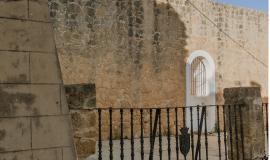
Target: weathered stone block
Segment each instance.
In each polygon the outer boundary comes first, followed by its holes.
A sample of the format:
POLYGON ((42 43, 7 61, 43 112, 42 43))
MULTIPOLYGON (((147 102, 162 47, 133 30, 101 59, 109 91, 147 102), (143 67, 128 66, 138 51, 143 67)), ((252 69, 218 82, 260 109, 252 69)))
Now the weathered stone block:
POLYGON ((96 107, 96 91, 95 84, 79 84, 75 85, 65 85, 65 90, 67 102, 69 107, 72 108, 87 108, 96 107))
POLYGON ((69 117, 67 116, 49 116, 45 117, 42 117, 32 118, 32 147, 35 148, 46 148, 64 146, 70 146, 72 143, 71 139, 72 135, 71 132, 72 132, 69 124, 69 117))
POLYGON ((31 82, 34 83, 59 83, 61 82, 60 77, 60 72, 58 68, 58 60, 55 54, 51 54, 35 53, 31 53, 30 55, 31 73, 31 82))
POLYGON ((48 0, 29 0, 29 18, 34 20, 45 21, 49 21, 49 15, 48 4, 48 0))
POLYGON ((0 153, 0 160, 32 160, 32 152, 30 151, 21 151, 17 152, 12 152, 4 153, 0 153))
POLYGON ((4 99, 0 101, 0 117, 3 116, 31 116, 36 115, 56 115, 61 113, 60 102, 60 96, 59 85, 35 85, 25 84, 23 85, 0 85, 0 94, 3 98, 4 99))
POLYGON ((0 17, 17 18, 21 18, 25 19, 27 18, 28 10, 28 4, 27 0, 16 0, 18 1, 10 0, 1 0, 0 3, 0 17))
POLYGON ((0 19, 0 49, 3 50, 29 51, 51 52, 54 52, 55 48, 52 30, 52 27, 50 23, 41 23, 28 21, 14 20, 4 19, 0 19))
POLYGON ((33 110, 31 106, 34 103, 36 96, 30 93, 30 86, 28 85, 2 85, 4 84, 0 85, 0 94, 1 98, 0 105, 0 117, 6 116, 4 117, 11 116, 29 116, 33 114, 33 110))
POLYGON ((23 150, 31 149, 31 138, 30 119, 28 118, 10 118, 12 119, 5 118, 1 118, 0 121, 0 152, 8 151, 12 151, 23 150))
POLYGON ((95 153, 96 141, 95 139, 87 138, 79 138, 77 139, 76 137, 75 141, 77 150, 77 155, 78 153, 79 158, 85 158, 95 153))
POLYGON ((0 54, 0 73, 1 71, 0 78, 0 82, 17 83, 24 83, 29 82, 29 53, 21 52, 9 52, 1 51, 0 54))
POLYGON ((36 97, 35 100, 32 105, 33 111, 32 115, 54 115, 59 114, 61 113, 60 102, 60 89, 59 85, 31 85, 30 89, 30 93, 36 97))
POLYGON ((62 160, 62 150, 61 148, 57 148, 55 149, 49 149, 35 150, 31 151, 33 152, 33 160, 62 160))

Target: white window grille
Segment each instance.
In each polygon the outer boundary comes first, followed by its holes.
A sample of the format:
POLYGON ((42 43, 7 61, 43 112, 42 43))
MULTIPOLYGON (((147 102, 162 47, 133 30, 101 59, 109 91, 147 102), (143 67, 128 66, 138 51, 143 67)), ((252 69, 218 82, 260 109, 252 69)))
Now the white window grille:
POLYGON ((206 72, 206 68, 204 63, 203 62, 204 57, 197 57, 192 61, 191 68, 191 95, 198 96, 206 96, 207 92, 206 72))

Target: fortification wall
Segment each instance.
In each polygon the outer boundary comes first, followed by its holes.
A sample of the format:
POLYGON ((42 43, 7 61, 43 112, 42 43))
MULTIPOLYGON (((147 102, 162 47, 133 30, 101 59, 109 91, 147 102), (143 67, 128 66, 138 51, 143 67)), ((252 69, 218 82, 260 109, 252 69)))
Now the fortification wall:
POLYGON ((250 55, 250 53, 267 65, 267 14, 252 10, 214 3, 204 0, 190 1, 200 10, 220 28, 219 30, 189 4, 185 4, 185 0, 170 0, 168 4, 166 0, 146 1, 141 0, 135 1, 124 0, 82 1, 77 0, 69 1, 51 0, 51 15, 54 20, 57 47, 60 57, 61 67, 65 84, 92 83, 96 85, 97 101, 97 106, 103 107, 108 106, 126 106, 181 105, 185 104, 185 62, 189 54, 196 50, 203 50, 208 52, 214 60, 216 68, 217 103, 222 103, 222 89, 227 87, 244 86, 262 86, 262 96, 267 96, 267 68, 250 55), (227 37, 222 31, 226 32, 234 41, 227 37))

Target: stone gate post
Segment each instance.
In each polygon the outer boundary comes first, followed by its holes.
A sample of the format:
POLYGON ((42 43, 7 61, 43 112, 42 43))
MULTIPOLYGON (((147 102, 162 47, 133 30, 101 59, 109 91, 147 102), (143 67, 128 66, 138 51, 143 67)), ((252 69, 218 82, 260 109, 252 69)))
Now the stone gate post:
POLYGON ((229 105, 225 107, 225 118, 227 137, 228 159, 243 159, 243 155, 245 160, 258 160, 264 158, 265 144, 263 114, 262 101, 260 92, 260 88, 256 87, 240 87, 236 88, 228 88, 224 89, 224 93, 225 105, 229 105), (242 104, 240 105, 233 105, 235 104, 242 104))

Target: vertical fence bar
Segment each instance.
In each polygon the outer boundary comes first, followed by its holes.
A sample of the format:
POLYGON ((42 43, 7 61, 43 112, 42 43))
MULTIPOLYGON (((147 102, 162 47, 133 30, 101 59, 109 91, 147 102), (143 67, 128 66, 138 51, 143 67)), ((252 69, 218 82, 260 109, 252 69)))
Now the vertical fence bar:
POLYGON ((234 115, 235 119, 234 118, 235 122, 235 138, 236 148, 237 160, 239 160, 239 153, 238 138, 238 131, 237 120, 236 105, 234 105, 234 113, 235 117, 234 115))
POLYGON ((109 140, 110 154, 110 156, 109 154, 110 160, 113 160, 113 144, 112 137, 113 139, 112 134, 112 108, 110 108, 109 111, 109 125, 110 123, 109 130, 109 135, 110 133, 109 140))
POLYGON ((193 126, 193 109, 194 108, 190 107, 190 115, 191 119, 190 117, 191 129, 191 142, 192 156, 192 160, 194 160, 194 141, 193 126))
POLYGON ((149 114, 150 119, 149 117, 150 121, 150 124, 149 128, 150 127, 149 132, 150 136, 149 134, 150 139, 149 137, 150 141, 150 145, 152 141, 152 137, 151 139, 152 135, 152 109, 150 109, 149 114))
POLYGON ((241 138, 242 152, 242 159, 245 160, 244 145, 244 133, 243 126, 242 111, 242 105, 240 105, 239 109, 240 123, 240 128, 241 132, 240 130, 241 138))
MULTIPOLYGON (((268 133, 268 103, 265 104, 265 108, 266 108, 266 136, 267 136, 267 144, 268 144, 268 138, 270 138, 268 137, 269 135, 268 135, 269 133, 268 133)), ((268 146, 268 145, 267 146, 268 146)))
POLYGON ((221 144, 220 129, 220 117, 219 113, 220 115, 219 109, 219 105, 217 105, 217 125, 218 139, 218 144, 219 156, 219 160, 221 160, 221 144))
POLYGON ((179 143, 178 145, 179 140, 178 137, 179 139, 178 134, 178 110, 179 109, 175 108, 175 132, 176 146, 176 160, 179 160, 179 143))
POLYGON ((226 118, 225 113, 225 105, 223 105, 223 122, 224 126, 223 124, 224 138, 224 142, 225 156, 225 160, 227 160, 227 155, 228 157, 227 152, 227 143, 226 145, 227 141, 226 128, 226 121, 225 116, 226 118))
POLYGON ((182 108, 183 118, 183 126, 186 127, 186 119, 185 108, 182 108))
POLYGON ((98 145, 99 149, 99 153, 98 160, 102 160, 102 142, 101 127, 101 109, 98 109, 98 120, 99 132, 98 145))
POLYGON ((120 133, 121 131, 120 136, 120 156, 121 160, 125 159, 124 158, 124 148, 123 133, 123 109, 120 109, 120 133))
POLYGON ((155 143, 157 128, 159 117, 160 113, 160 109, 156 109, 156 113, 155 116, 153 129, 152 136, 149 138, 151 138, 150 151, 149 160, 153 160, 154 143, 155 143))
POLYGON ((141 160, 145 159, 144 158, 144 138, 143 131, 144 127, 143 122, 143 109, 140 109, 140 118, 141 122, 140 120, 141 126, 141 140, 140 138, 141 146, 141 160))
MULTIPOLYGON (((199 127, 200 122, 200 118, 199 114, 200 110, 199 106, 197 106, 197 126, 198 138, 200 135, 198 134, 200 134, 199 130, 200 126, 199 127)), ((201 158, 201 144, 199 140, 198 143, 199 144, 197 144, 199 148, 199 153, 198 151, 199 157, 200 160, 201 158)))
POLYGON ((208 160, 208 139, 207 135, 208 137, 207 124, 207 108, 208 107, 204 106, 205 112, 205 120, 204 118, 205 122, 205 146, 206 156, 206 160, 208 160))
POLYGON ((167 139, 168 143, 167 141, 168 147, 168 160, 171 160, 171 151, 170 144, 171 146, 170 141, 170 110, 171 109, 167 108, 167 139))
POLYGON ((159 116, 159 152, 160 160, 162 160, 162 135, 161 122, 161 110, 158 112, 160 112, 158 116, 159 116))
POLYGON ((133 131, 134 133, 133 128, 133 109, 130 109, 130 114, 131 122, 130 120, 131 134, 131 160, 134 160, 134 135, 133 131))
POLYGON ((231 150, 231 160, 235 159, 234 158, 233 155, 233 142, 232 135, 233 137, 232 132, 232 127, 231 112, 231 105, 228 105, 228 109, 229 123, 229 128, 230 140, 230 144, 231 148, 230 146, 231 150))

